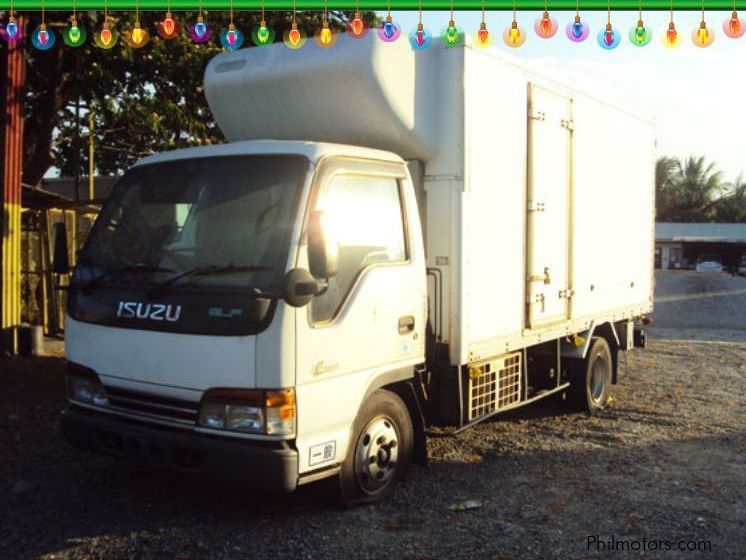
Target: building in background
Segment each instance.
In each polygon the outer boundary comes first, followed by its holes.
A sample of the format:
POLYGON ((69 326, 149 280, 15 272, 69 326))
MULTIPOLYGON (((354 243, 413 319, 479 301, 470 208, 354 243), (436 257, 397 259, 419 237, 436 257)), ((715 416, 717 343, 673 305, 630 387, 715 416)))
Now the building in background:
POLYGON ((656 224, 655 261, 656 268, 667 269, 690 269, 694 268, 699 257, 706 255, 716 255, 720 257, 720 261, 726 269, 735 269, 742 255, 746 254, 746 223, 673 223, 661 222, 656 224))

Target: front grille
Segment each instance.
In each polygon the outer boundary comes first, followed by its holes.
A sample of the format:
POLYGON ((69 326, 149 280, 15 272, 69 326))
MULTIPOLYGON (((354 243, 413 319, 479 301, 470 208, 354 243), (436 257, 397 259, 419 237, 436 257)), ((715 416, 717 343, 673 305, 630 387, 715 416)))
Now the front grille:
POLYGON ((146 393, 119 388, 105 387, 107 394, 112 409, 127 413, 157 420, 163 420, 191 426, 196 424, 199 406, 198 402, 177 399, 146 393))

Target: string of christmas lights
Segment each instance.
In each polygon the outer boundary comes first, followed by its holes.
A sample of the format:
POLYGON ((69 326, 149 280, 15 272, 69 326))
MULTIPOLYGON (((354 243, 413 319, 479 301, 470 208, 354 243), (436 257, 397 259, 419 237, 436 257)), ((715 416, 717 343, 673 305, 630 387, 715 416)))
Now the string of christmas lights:
MULTIPOLYGON (((72 15, 69 26, 61 32, 64 45, 75 48, 86 43, 89 34, 78 18, 78 7, 80 0, 72 0, 72 15)), ((110 49, 116 45, 120 37, 109 14, 109 0, 103 0, 104 21, 101 29, 93 34, 93 43, 100 49, 110 49)), ((122 31, 121 36, 124 44, 136 49, 146 46, 150 40, 150 32, 140 24, 140 0, 135 0, 135 21, 131 28, 122 31)), ((46 25, 46 0, 41 0, 41 23, 31 34, 31 43, 36 50, 47 51, 56 44, 56 33, 46 25)), ((607 24, 597 32, 597 44, 606 51, 616 49, 621 43, 622 35, 612 24, 612 11, 611 0, 606 0, 607 24)), ((643 21, 643 0, 638 0, 636 25, 630 27, 627 40, 635 47, 646 47, 652 40, 653 32, 643 21)), ((533 24, 534 35, 543 40, 554 38, 559 28, 558 21, 549 13, 549 0, 543 0, 543 11, 533 24)), ((235 50, 244 46, 244 33, 234 25, 234 0, 230 0, 230 24, 217 35, 224 50, 235 50)), ((265 47, 275 42, 275 31, 267 22, 265 11, 265 0, 260 1, 260 23, 249 32, 254 46, 265 47)), ((205 43, 211 40, 214 28, 204 18, 202 0, 198 0, 198 17, 194 24, 186 26, 186 34, 195 43, 205 43)), ((14 0, 10 0, 6 23, 0 23, 0 39, 10 44, 23 40, 23 28, 17 23, 14 0)), ((590 27, 580 16, 580 0, 575 0, 575 17, 566 25, 565 34, 572 43, 584 42, 590 34, 590 27)), ((327 0, 323 0, 322 26, 314 32, 314 41, 319 47, 330 48, 336 43, 337 31, 330 26, 327 0)), ((425 50, 432 44, 432 36, 422 22, 422 0, 418 0, 419 21, 407 36, 413 50, 425 50)), ((182 29, 172 14, 172 0, 166 0, 166 16, 156 24, 156 32, 163 40, 171 40, 181 35, 182 29)), ((297 26, 297 0, 293 0, 291 28, 284 32, 282 40, 286 47, 296 50, 306 45, 306 32, 297 26)), ((513 20, 503 33, 503 41, 508 47, 517 48, 523 45, 527 39, 527 34, 516 18, 517 0, 512 0, 513 20)), ((377 27, 377 37, 386 43, 400 40, 401 29, 391 16, 391 0, 387 0, 386 15, 377 27)), ((465 33, 456 25, 454 15, 454 0, 449 0, 450 19, 441 32, 441 40, 448 48, 465 42, 465 33)), ((715 38, 715 32, 705 23, 705 1, 700 1, 701 22, 691 33, 693 45, 702 48, 710 46, 715 38)), ((359 0, 355 0, 355 8, 352 17, 347 24, 346 34, 356 40, 367 35, 369 29, 363 18, 359 0)), ((723 23, 724 35, 735 40, 746 34, 746 25, 736 11, 736 0, 733 0, 732 13, 723 23)), ((492 44, 485 16, 486 0, 481 0, 481 24, 473 34, 471 44, 477 47, 486 47, 492 44)), ((680 37, 674 23, 674 3, 670 0, 669 7, 670 17, 667 30, 662 36, 662 42, 669 49, 680 45, 680 37)))

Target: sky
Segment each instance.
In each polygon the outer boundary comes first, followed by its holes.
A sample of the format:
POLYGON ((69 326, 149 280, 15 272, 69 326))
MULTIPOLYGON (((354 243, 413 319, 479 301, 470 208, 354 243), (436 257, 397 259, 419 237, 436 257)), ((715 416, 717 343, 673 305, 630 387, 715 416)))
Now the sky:
MULTIPOLYGON (((628 30, 637 24, 638 12, 613 12, 611 22, 623 35, 621 45, 611 52, 599 47, 595 35, 606 23, 606 12, 581 12, 582 20, 591 25, 591 35, 584 43, 573 43, 565 36, 565 25, 574 18, 574 12, 551 12, 561 27, 552 39, 541 39, 533 31, 533 23, 541 12, 517 12, 517 21, 529 33, 526 43, 518 49, 510 49, 502 43, 502 33, 512 20, 511 12, 486 12, 486 23, 495 40, 495 47, 520 59, 541 62, 547 72, 564 82, 585 90, 589 88, 609 99, 655 119, 658 139, 658 154, 680 157, 704 155, 722 170, 724 180, 732 181, 740 174, 746 175, 746 102, 746 73, 744 69, 746 35, 738 39, 728 38, 723 31, 723 21, 730 17, 730 12, 706 12, 705 19, 716 35, 714 43, 708 48, 698 48, 691 42, 691 33, 702 17, 699 12, 674 12, 674 20, 682 41, 677 49, 664 48, 661 38, 668 27, 669 12, 643 12, 644 24, 652 26, 654 37, 649 45, 641 47, 632 46, 627 37, 628 30)), ((475 33, 481 20, 481 12, 456 11, 454 22, 469 34, 475 33)), ((423 12, 423 23, 435 36, 448 23, 449 12, 423 12)), ((402 36, 417 25, 418 12, 392 12, 392 18, 402 26, 402 36)))

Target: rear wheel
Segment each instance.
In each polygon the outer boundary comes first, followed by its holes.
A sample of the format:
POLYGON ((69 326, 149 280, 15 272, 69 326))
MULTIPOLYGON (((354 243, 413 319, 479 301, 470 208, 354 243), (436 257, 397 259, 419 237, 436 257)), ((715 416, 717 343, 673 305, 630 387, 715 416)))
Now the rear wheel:
POLYGON ((351 449, 349 449, 340 474, 340 491, 342 503, 347 507, 379 501, 391 494, 397 482, 405 477, 411 463, 413 448, 413 426, 407 407, 399 396, 390 391, 380 390, 373 394, 362 407, 355 422, 351 449))
POLYGON ((607 341, 601 337, 593 337, 586 359, 570 361, 568 365, 568 379, 570 386, 567 392, 567 401, 570 406, 577 409, 584 410, 592 415, 599 410, 603 409, 608 399, 611 384, 613 363, 610 349, 607 341))

